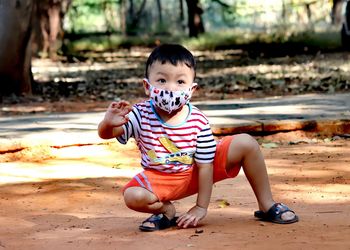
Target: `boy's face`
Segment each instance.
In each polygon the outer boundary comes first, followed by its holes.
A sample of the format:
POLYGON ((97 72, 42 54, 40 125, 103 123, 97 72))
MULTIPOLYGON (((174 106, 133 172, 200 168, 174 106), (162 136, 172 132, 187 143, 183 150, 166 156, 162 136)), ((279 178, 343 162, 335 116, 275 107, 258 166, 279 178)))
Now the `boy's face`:
MULTIPOLYGON (((155 87, 161 89, 172 91, 186 90, 192 86, 195 74, 193 69, 188 67, 185 63, 178 63, 176 66, 170 63, 163 64, 158 61, 156 61, 149 67, 148 72, 149 72, 148 79, 149 83, 155 87)), ((149 87, 146 81, 143 82, 146 94, 149 96, 149 87)))

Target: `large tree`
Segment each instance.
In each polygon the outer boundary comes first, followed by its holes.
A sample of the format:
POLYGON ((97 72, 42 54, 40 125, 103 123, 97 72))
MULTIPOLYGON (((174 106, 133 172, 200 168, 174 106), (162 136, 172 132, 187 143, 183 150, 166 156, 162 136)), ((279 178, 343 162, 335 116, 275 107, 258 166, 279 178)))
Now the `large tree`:
POLYGON ((30 94, 32 90, 31 57, 31 48, 32 26, 35 8, 34 7, 34 0, 0 0, 0 80, 0 97, 14 93, 15 94, 20 94, 25 93, 30 94))
POLYGON ((18 95, 29 95, 32 93, 33 79, 31 71, 32 45, 33 40, 35 40, 36 50, 40 50, 52 57, 55 56, 57 48, 56 44, 62 25, 62 21, 64 14, 67 10, 71 0, 0 0, 0 93, 0 97, 13 94, 18 95))

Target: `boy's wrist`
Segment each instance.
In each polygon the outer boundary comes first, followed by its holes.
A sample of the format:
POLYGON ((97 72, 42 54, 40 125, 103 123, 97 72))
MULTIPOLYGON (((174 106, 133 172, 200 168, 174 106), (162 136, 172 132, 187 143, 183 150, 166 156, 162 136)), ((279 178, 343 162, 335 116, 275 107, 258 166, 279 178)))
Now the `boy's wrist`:
POLYGON ((196 208, 197 206, 198 208, 207 210, 207 207, 206 207, 196 204, 196 208))

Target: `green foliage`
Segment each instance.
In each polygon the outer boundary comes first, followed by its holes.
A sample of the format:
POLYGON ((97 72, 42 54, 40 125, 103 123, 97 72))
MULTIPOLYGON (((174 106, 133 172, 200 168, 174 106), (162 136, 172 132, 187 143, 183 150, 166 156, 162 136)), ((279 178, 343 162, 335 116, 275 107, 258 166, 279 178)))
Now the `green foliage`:
POLYGON ((113 24, 113 20, 120 5, 121 0, 73 0, 70 8, 68 12, 66 17, 64 26, 65 30, 71 33, 91 33, 111 31, 116 31, 116 27, 113 24))
POLYGON ((178 1, 161 1, 162 5, 162 20, 160 20, 156 5, 156 1, 147 1, 143 9, 142 0, 133 0, 133 5, 132 12, 130 9, 130 1, 126 0, 74 0, 66 16, 64 28, 68 33, 80 34, 99 33, 125 33, 137 35, 158 34, 167 32, 172 34, 177 33, 182 30, 181 22, 178 11, 179 7, 178 1))

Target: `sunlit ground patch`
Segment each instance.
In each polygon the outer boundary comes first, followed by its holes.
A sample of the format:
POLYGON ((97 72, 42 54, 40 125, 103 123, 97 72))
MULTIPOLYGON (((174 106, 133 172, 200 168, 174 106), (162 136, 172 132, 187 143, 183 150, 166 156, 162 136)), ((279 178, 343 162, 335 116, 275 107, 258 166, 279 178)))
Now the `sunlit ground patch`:
POLYGON ((87 178, 110 177, 131 177, 141 170, 139 162, 139 154, 135 144, 131 143, 123 147, 117 143, 112 142, 107 144, 80 146, 73 146, 61 148, 57 148, 46 146, 41 146, 25 149, 15 153, 2 155, 0 159, 1 164, 0 173, 0 184, 43 181, 55 179, 68 179, 87 178))

